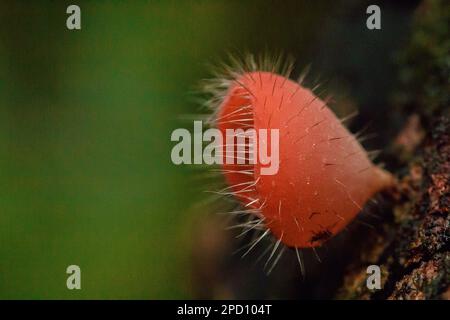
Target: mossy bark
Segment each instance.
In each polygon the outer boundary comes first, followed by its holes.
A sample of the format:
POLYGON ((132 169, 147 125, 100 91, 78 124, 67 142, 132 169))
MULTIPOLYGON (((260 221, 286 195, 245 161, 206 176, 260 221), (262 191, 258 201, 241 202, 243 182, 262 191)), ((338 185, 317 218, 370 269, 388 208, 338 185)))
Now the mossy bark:
POLYGON ((444 1, 431 0, 423 2, 416 12, 416 18, 410 44, 402 55, 399 88, 393 99, 398 112, 404 117, 410 116, 409 120, 390 149, 390 159, 394 162, 399 180, 397 187, 387 195, 391 199, 392 207, 391 219, 385 219, 378 236, 357 249, 360 253, 348 267, 343 284, 336 297, 343 299, 450 299, 450 219, 449 214, 450 196, 450 124, 448 118, 450 102, 450 38, 448 25, 450 24, 450 4, 444 1), (369 290, 366 285, 366 267, 371 264, 380 265, 382 272, 382 290, 369 290))

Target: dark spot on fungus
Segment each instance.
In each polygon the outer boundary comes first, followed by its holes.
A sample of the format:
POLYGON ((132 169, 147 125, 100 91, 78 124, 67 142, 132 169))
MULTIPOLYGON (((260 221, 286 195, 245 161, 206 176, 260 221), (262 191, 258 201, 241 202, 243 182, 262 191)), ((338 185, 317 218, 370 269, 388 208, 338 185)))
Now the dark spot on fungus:
POLYGON ((322 243, 326 241, 331 238, 332 234, 328 229, 327 229, 316 232, 313 232, 312 236, 310 240, 310 244, 311 243, 319 242, 322 243))
POLYGON ((313 219, 311 218, 315 215, 319 215, 321 213, 319 212, 315 212, 315 211, 311 213, 309 217, 309 219, 313 219))

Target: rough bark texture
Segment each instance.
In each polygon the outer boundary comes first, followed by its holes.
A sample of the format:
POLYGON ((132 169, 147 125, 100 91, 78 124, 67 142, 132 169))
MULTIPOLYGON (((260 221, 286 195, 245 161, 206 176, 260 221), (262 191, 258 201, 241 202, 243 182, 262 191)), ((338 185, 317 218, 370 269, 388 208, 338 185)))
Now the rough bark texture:
POLYGON ((393 209, 393 221, 386 222, 383 226, 383 231, 375 238, 359 250, 363 253, 358 261, 351 264, 338 298, 353 299, 429 299, 448 298, 450 287, 450 234, 449 199, 450 191, 449 187, 450 169, 450 126, 447 119, 441 118, 433 132, 421 148, 420 154, 409 166, 408 173, 400 180, 398 188, 393 194, 396 204, 393 209), (383 276, 382 289, 371 291, 366 287, 366 267, 372 264, 381 266, 383 276))
POLYGON ((358 251, 362 253, 348 268, 344 283, 336 298, 353 299, 450 299, 450 219, 449 215, 450 145, 450 126, 448 118, 449 111, 450 45, 448 26, 450 22, 450 6, 447 1, 424 1, 417 11, 414 29, 409 47, 404 52, 401 60, 402 66, 400 73, 400 88, 394 97, 397 112, 404 116, 413 113, 391 149, 391 161, 397 163, 396 173, 399 178, 398 187, 391 194, 393 206, 392 219, 385 220, 381 231, 373 241, 368 242, 358 251), (381 266, 383 277, 381 290, 370 291, 366 285, 366 269, 371 263, 381 266))

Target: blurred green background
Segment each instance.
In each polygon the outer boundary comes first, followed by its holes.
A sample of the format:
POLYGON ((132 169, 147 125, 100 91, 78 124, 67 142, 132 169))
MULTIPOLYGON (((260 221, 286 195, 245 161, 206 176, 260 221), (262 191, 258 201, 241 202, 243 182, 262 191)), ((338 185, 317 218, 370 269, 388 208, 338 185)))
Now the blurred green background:
MULTIPOLYGON (((206 63, 219 61, 230 52, 280 51, 292 54, 297 60, 297 71, 312 61, 314 70, 326 79, 342 76, 355 86, 340 83, 361 105, 367 100, 382 106, 382 96, 373 92, 386 89, 391 75, 389 54, 401 45, 392 30, 388 33, 369 32, 365 27, 365 7, 353 1, 228 1, 0 1, 0 186, 0 298, 60 299, 73 298, 192 298, 190 252, 197 219, 205 213, 190 208, 204 197, 201 180, 188 168, 174 166, 170 160, 170 133, 175 127, 186 126, 177 120, 181 114, 196 113, 200 108, 190 93, 198 82, 210 73, 206 63), (82 30, 73 32, 66 28, 66 8, 70 3, 81 6, 82 30), (66 267, 71 264, 80 265, 82 272, 82 291, 66 289, 66 267), (365 82, 354 75, 374 73, 386 81, 365 82)), ((403 31, 403 19, 389 12, 383 18, 383 27, 403 31)))

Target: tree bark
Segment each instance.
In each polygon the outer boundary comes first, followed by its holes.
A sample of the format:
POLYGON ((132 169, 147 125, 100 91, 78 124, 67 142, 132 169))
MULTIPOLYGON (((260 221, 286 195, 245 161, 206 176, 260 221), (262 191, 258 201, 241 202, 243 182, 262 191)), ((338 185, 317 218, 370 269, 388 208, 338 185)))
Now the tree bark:
POLYGON ((449 91, 450 67, 448 63, 450 56, 450 38, 448 26, 450 22, 450 4, 444 1, 434 0, 425 0, 417 9, 410 43, 403 53, 401 63, 399 88, 394 97, 394 104, 398 113, 403 117, 410 115, 406 125, 393 144, 390 161, 397 164, 395 172, 399 178, 398 186, 389 194, 393 207, 391 218, 383 221, 382 232, 372 241, 368 242, 360 249, 360 258, 356 258, 347 269, 344 283, 337 295, 338 298, 353 299, 450 299, 450 254, 449 201, 450 156, 449 91), (368 290, 365 282, 367 277, 366 267, 371 264, 380 265, 382 272, 382 290, 368 290))
POLYGON ((393 218, 383 224, 382 232, 374 239, 366 243, 360 250, 363 254, 349 266, 343 287, 337 297, 347 299, 450 299, 450 293, 450 219, 449 215, 450 175, 450 128, 449 121, 445 118, 440 118, 432 132, 420 148, 417 156, 410 164, 407 174, 402 177, 397 188, 390 193, 395 203, 392 213, 393 218), (369 290, 366 285, 367 276, 366 271, 367 266, 372 264, 380 266, 382 271, 382 290, 369 290))

